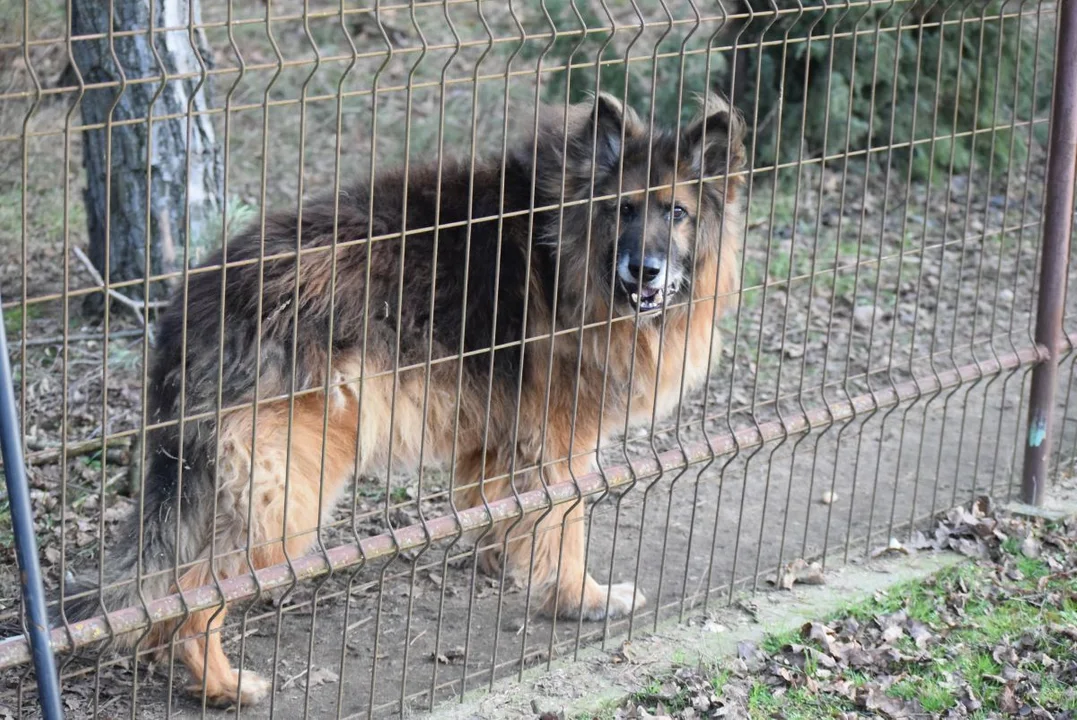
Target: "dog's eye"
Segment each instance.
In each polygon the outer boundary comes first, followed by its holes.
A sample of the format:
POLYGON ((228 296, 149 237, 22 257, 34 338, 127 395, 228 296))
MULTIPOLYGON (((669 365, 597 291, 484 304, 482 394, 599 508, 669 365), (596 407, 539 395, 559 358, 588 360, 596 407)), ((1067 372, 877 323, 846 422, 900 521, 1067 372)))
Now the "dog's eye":
POLYGON ((684 207, 679 205, 675 205, 672 209, 672 217, 674 221, 680 221, 684 219, 688 216, 688 212, 684 207))
POLYGON ((629 202, 626 201, 621 204, 620 208, 620 212, 623 218, 629 219, 635 216, 635 207, 629 202))

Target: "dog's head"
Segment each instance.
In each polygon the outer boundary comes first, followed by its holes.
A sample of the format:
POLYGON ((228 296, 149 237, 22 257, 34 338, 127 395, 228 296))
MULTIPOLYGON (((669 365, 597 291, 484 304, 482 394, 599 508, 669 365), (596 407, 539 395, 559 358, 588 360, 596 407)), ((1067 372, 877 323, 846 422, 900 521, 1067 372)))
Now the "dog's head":
POLYGON ((561 235, 562 244, 588 245, 592 287, 614 303, 616 314, 661 310, 689 290, 696 259, 707 253, 717 253, 721 241, 723 213, 740 210, 735 203, 744 178, 733 175, 743 168, 745 159, 743 121, 726 102, 712 93, 700 99, 698 115, 680 130, 652 128, 631 109, 610 95, 601 94, 583 108, 572 108, 577 113, 568 130, 564 198, 598 198, 567 212, 561 235))

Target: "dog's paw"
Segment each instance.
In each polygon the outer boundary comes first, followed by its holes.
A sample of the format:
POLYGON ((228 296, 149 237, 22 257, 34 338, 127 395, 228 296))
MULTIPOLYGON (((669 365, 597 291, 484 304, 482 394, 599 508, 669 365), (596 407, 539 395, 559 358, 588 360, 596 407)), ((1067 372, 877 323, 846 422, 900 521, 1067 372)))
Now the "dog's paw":
MULTIPOLYGON (((624 617, 645 606, 647 598, 631 583, 621 583, 608 586, 600 585, 588 576, 582 604, 579 599, 579 591, 562 590, 557 605, 557 615, 563 618, 575 619, 580 618, 589 621, 598 621, 606 618, 613 619, 624 617)), ((551 609, 548 604, 546 608, 547 612, 551 609)))
POLYGON ((604 608, 603 616, 613 619, 627 616, 646 605, 646 597, 631 583, 619 583, 607 587, 602 586, 607 592, 609 601, 607 612, 604 608))
POLYGON ((596 621, 607 618, 614 619, 625 617, 646 605, 646 597, 631 583, 621 583, 608 586, 598 585, 599 602, 584 605, 583 614, 585 620, 596 621))
POLYGON ((242 706, 252 706, 260 703, 271 693, 271 684, 269 680, 252 671, 243 671, 242 677, 240 681, 239 670, 232 670, 236 680, 237 691, 240 697, 242 706))
MULTIPOLYGON (((245 707, 257 705, 265 699, 271 691, 271 685, 269 681, 253 671, 244 671, 242 675, 242 687, 240 687, 239 669, 231 669, 231 681, 223 680, 217 685, 211 684, 205 688, 205 696, 207 704, 219 708, 226 708, 233 707, 238 703, 245 707)), ((203 685, 196 683, 187 688, 188 692, 196 698, 203 696, 203 685)))

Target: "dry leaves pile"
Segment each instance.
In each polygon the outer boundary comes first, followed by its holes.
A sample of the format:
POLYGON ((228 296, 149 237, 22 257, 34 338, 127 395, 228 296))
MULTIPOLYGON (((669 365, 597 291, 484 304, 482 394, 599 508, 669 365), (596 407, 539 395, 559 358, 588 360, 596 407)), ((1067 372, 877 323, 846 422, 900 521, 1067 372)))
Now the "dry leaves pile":
MULTIPOLYGON (((806 623, 798 632, 771 638, 761 646, 740 642, 736 657, 715 668, 684 668, 652 685, 615 712, 620 720, 652 718, 832 717, 849 718, 991 718, 1010 717, 1069 720, 1077 716, 1077 523, 1051 525, 994 512, 985 498, 966 508, 958 508, 939 517, 932 535, 916 533, 907 545, 893 542, 875 554, 949 548, 980 560, 977 564, 945 572, 910 591, 882 595, 836 619, 806 623)), ((803 562, 784 571, 777 585, 788 589, 811 566, 803 562)))

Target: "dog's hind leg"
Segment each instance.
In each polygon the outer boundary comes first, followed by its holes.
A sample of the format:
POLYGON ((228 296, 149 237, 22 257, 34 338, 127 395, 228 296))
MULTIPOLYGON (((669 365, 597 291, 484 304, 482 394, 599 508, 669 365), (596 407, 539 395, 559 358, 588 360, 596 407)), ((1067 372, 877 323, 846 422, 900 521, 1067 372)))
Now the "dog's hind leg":
MULTIPOLYGON (((621 583, 608 586, 600 584, 586 571, 585 503, 582 499, 554 506, 546 517, 542 518, 533 528, 534 556, 533 566, 535 578, 545 578, 542 610, 545 614, 568 618, 582 617, 591 621, 625 616, 644 606, 646 599, 631 583, 621 583)), ((568 470, 568 463, 558 463, 545 469, 547 484, 568 483, 591 469, 590 462, 576 460, 571 474, 568 470)), ((512 551, 510 538, 510 553, 507 559, 511 566, 523 565, 522 550, 531 543, 519 543, 520 549, 512 551)))
MULTIPOLYGON (((259 407, 256 435, 252 413, 234 413, 223 421, 219 435, 220 451, 217 478, 217 511, 212 552, 203 553, 204 561, 181 577, 181 588, 187 590, 240 574, 273 565, 284 564, 303 555, 316 540, 321 516, 331 508, 354 468, 358 416, 353 401, 330 410, 328 433, 323 433, 325 409, 321 394, 297 399, 291 412, 286 402, 259 407), (209 557, 213 558, 211 574, 209 557)), ((181 658, 195 680, 192 690, 215 704, 255 704, 270 691, 270 683, 253 672, 234 670, 222 648, 220 628, 227 608, 211 608, 193 613, 180 627, 177 636, 181 658)))
MULTIPOLYGON (((526 587, 528 580, 539 597, 543 614, 569 618, 582 617, 587 620, 622 617, 645 605, 646 599, 629 583, 601 586, 586 570, 586 543, 583 498, 576 502, 561 503, 543 511, 531 513, 516 521, 507 521, 495 527, 493 533, 484 540, 484 568, 491 570, 501 561, 505 563, 508 576, 526 587)), ((542 473, 547 485, 566 483, 590 470, 590 462, 585 458, 575 458, 571 474, 566 460, 544 466, 542 473)), ((543 482, 536 470, 525 470, 512 477, 518 492, 543 489, 543 482)), ((483 482, 488 501, 511 497, 513 493, 506 478, 483 482)), ((462 501, 470 505, 482 505, 478 485, 473 484, 460 493, 462 501)), ((488 463, 486 476, 496 478, 507 473, 507 468, 488 463)))
MULTIPOLYGON (((243 706, 255 705, 263 700, 270 690, 270 683, 258 674, 250 671, 243 672, 241 678, 239 671, 232 668, 222 646, 221 631, 228 607, 206 609, 192 613, 181 625, 178 632, 177 654, 192 676, 192 682, 187 689, 192 695, 199 696, 204 692, 208 704, 215 706, 225 706, 236 704, 243 706)), ((198 570, 185 576, 183 584, 191 588, 213 583, 206 570, 198 570)))

